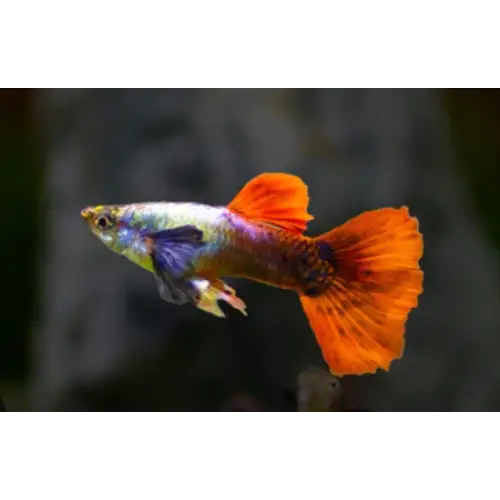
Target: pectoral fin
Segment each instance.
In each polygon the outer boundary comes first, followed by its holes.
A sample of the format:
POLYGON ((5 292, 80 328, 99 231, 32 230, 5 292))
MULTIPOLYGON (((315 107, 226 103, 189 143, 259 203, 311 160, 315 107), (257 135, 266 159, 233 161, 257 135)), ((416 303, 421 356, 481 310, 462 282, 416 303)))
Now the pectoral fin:
POLYGON ((164 301, 178 305, 182 305, 189 302, 193 302, 192 298, 180 288, 182 288, 180 281, 176 284, 172 281, 166 279, 165 276, 160 276, 154 273, 154 276, 157 287, 158 292, 160 296, 164 301))
POLYGON ((194 226, 183 226, 174 229, 170 229, 148 234, 146 238, 155 273, 154 274, 157 285, 158 291, 163 300, 180 305, 189 302, 197 303, 199 299, 199 291, 184 277, 192 268, 193 260, 197 252, 203 245, 203 233, 194 226))
POLYGON ((211 280, 200 278, 184 278, 192 272, 194 259, 199 249, 203 247, 203 233, 194 226, 183 226, 178 228, 148 234, 147 242, 155 273, 154 274, 159 294, 165 301, 180 305, 190 302, 196 305, 199 309, 219 317, 226 317, 217 301, 224 301, 246 316, 246 304, 236 296, 236 291, 219 279, 211 280))
POLYGON ((183 226, 173 229, 165 230, 147 234, 146 239, 153 264, 155 270, 158 275, 167 274, 175 279, 182 277, 192 268, 193 259, 200 248, 204 246, 203 237, 203 232, 193 226, 183 226))

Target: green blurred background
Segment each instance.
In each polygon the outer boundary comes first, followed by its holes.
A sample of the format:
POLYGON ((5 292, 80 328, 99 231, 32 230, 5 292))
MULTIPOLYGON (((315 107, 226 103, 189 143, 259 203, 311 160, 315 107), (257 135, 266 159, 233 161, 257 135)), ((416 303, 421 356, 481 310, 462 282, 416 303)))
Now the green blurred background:
MULTIPOLYGON (((28 389, 33 372, 33 360, 36 355, 33 349, 34 327, 40 312, 40 268, 43 264, 44 240, 48 230, 44 202, 44 186, 47 163, 46 133, 39 119, 39 93, 32 90, 14 89, 0 91, 0 185, 2 205, 2 230, 0 234, 0 243, 2 250, 2 282, 4 290, 2 326, 0 336, 0 394, 8 403, 9 409, 30 409, 28 389)), ((478 89, 456 90, 435 90, 442 114, 449 125, 450 143, 456 175, 460 177, 473 202, 475 220, 486 242, 498 251, 500 245, 500 91, 478 89)), ((320 135, 309 146, 320 155, 323 148, 320 135)), ((474 266, 474 262, 464 262, 463 266, 474 266)), ((304 99, 311 96, 305 91, 304 99)), ((443 185, 441 190, 446 191, 447 186, 443 185)))
POLYGON ((35 93, 28 89, 2 89, 0 93, 0 188, 6 214, 4 219, 1 240, 3 262, 2 273, 4 284, 4 317, 0 339, 0 393, 22 392, 30 375, 30 344, 39 293, 37 265, 40 261, 41 242, 44 224, 41 202, 45 165, 43 157, 43 145, 40 139, 40 131, 34 126, 34 107, 35 93))
POLYGON ((441 91, 443 106, 449 119, 453 150, 456 164, 475 204, 478 221, 487 237, 496 249, 500 249, 500 198, 499 194, 500 180, 500 91, 496 89, 449 89, 441 91))

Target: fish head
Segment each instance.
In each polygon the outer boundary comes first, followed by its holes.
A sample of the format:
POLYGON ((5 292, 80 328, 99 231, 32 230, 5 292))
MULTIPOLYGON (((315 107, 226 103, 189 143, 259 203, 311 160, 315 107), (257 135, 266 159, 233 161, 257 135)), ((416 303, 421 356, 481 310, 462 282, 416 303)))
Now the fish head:
POLYGON ((127 248, 133 235, 132 230, 122 216, 123 210, 121 206, 107 205, 88 206, 81 211, 81 215, 87 223, 89 228, 94 235, 98 237, 105 246, 114 252, 122 254, 127 248))
POLYGON ((219 209, 186 203, 171 203, 167 202, 155 203, 146 202, 123 205, 104 205, 90 206, 81 210, 81 215, 91 231, 106 247, 114 252, 123 256, 147 270, 152 271, 153 267, 150 250, 149 235, 155 232, 178 228, 189 225, 200 227, 205 236, 216 235, 216 230, 209 231, 210 224, 214 227, 223 212, 219 209), (200 218, 203 224, 199 224, 200 218))

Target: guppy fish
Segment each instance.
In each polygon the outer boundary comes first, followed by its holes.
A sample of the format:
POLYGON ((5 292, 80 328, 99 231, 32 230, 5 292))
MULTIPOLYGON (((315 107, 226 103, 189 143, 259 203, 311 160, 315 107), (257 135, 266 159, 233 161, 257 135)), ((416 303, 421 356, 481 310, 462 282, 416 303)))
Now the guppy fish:
POLYGON ((176 305, 190 303, 215 316, 225 317, 217 302, 224 301, 246 315, 246 305, 222 279, 231 277, 243 278, 296 292, 331 373, 337 375, 374 373, 378 368, 388 370, 392 361, 403 355, 405 324, 411 309, 417 307, 417 299, 422 291, 423 273, 418 265, 424 249, 416 218, 410 217, 407 207, 382 209, 365 212, 349 220, 342 225, 316 237, 304 236, 308 222, 314 218, 308 213, 309 196, 306 184, 298 176, 282 173, 264 173, 249 181, 228 205, 217 207, 193 203, 153 202, 88 207, 81 211, 91 230, 110 250, 122 255, 153 274, 161 298, 176 305))

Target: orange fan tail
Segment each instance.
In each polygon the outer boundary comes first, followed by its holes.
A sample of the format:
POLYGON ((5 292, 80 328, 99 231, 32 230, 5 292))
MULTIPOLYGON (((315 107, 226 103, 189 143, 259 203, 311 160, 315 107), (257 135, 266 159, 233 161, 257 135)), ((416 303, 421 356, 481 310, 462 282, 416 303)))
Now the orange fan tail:
POLYGON ((423 252, 423 239, 416 219, 409 216, 408 209, 404 207, 400 209, 387 208, 363 213, 316 239, 317 244, 328 246, 329 252, 323 252, 324 257, 332 264, 334 271, 330 286, 319 296, 300 295, 301 302, 331 372, 337 375, 374 373, 378 368, 388 370, 391 362, 403 355, 405 323, 411 309, 417 307, 417 299, 422 291, 423 273, 418 265, 423 252))

